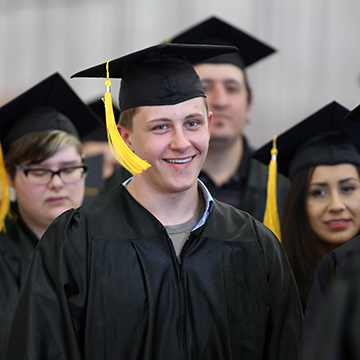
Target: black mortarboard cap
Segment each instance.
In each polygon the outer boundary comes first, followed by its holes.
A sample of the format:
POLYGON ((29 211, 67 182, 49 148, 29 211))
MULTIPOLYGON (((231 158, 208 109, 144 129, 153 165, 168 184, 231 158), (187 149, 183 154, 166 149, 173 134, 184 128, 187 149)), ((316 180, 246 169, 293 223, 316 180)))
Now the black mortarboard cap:
POLYGON ((359 105, 356 107, 348 113, 348 115, 344 118, 346 119, 358 121, 360 122, 360 105, 359 105))
POLYGON ((119 101, 120 111, 141 106, 155 106, 174 105, 198 97, 206 97, 199 77, 193 68, 192 64, 213 56, 237 51, 237 47, 229 46, 194 45, 182 44, 162 44, 147 48, 76 73, 71 77, 95 77, 106 78, 105 85, 106 91, 104 97, 108 140, 112 153, 122 166, 133 174, 140 174, 151 166, 146 160, 140 158, 125 144, 116 127, 112 103, 110 78, 122 78, 119 95, 119 101))
MULTIPOLYGON (((83 142, 88 141, 107 141, 105 111, 104 101, 100 98, 97 100, 91 101, 88 105, 99 117, 102 120, 103 124, 88 134, 86 135, 81 139, 83 142)), ((114 116, 115 120, 119 118, 120 111, 117 107, 113 106, 114 116)))
MULTIPOLYGON (((307 167, 321 165, 335 165, 345 163, 350 163, 356 165, 360 165, 360 123, 344 119, 349 114, 349 110, 336 102, 332 102, 282 134, 276 139, 278 152, 277 159, 278 171, 291 178, 298 170, 307 167)), ((252 157, 268 165, 270 161, 270 156, 273 140, 265 145, 254 153, 252 157)))
POLYGON ((80 137, 93 130, 101 124, 101 121, 93 111, 85 104, 81 100, 70 87, 60 74, 55 73, 0 108, 0 189, 1 193, 0 210, 0 231, 6 231, 5 226, 5 219, 9 211, 10 207, 8 184, 7 182, 3 155, 7 153, 11 144, 22 136, 35 131, 50 130, 62 130, 74 135, 80 137))
MULTIPOLYGON (((116 59, 109 62, 109 78, 122 78, 119 99, 120 111, 138 106, 167 105, 173 105, 196 97, 205 96, 200 80, 192 65, 207 58, 213 57, 218 55, 237 51, 237 47, 229 46, 193 45, 183 44, 161 44, 144 49, 116 59)), ((100 78, 107 78, 106 63, 104 63, 79 72, 71 76, 71 78, 79 77, 100 78)))
MULTIPOLYGON (((105 110, 104 102, 101 98, 101 96, 99 96, 99 98, 88 103, 88 105, 100 118, 103 122, 104 125, 106 121, 105 117, 105 113, 104 108, 105 110)), ((114 113, 115 119, 118 119, 120 112, 120 111, 117 106, 113 106, 114 113)))
POLYGON ((18 138, 27 133, 41 130, 56 129, 65 131, 81 137, 101 125, 101 120, 76 94, 62 77, 59 73, 55 73, 20 95, 0 108, 0 140, 2 144, 4 152, 6 153, 11 143, 18 138))
POLYGON ((243 69, 275 52, 276 50, 243 31, 223 21, 216 17, 212 17, 186 30, 174 37, 167 40, 168 43, 208 44, 217 45, 232 45, 237 47, 240 50, 236 53, 221 55, 201 62, 205 63, 229 63, 237 66, 243 69))

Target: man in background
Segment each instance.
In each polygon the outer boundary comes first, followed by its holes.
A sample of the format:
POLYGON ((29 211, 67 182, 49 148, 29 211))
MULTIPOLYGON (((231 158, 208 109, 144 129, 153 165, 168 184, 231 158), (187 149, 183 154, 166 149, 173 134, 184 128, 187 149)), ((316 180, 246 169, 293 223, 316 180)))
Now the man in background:
MULTIPOLYGON (((266 202, 267 180, 268 170, 266 166, 250 157, 253 150, 244 134, 244 130, 250 119, 252 100, 252 94, 245 68, 274 53, 274 49, 260 41, 216 17, 212 17, 168 40, 168 42, 175 43, 226 45, 236 45, 240 52, 214 57, 193 65, 200 78, 209 103, 209 107, 213 114, 213 121, 211 127, 211 136, 208 154, 199 177, 206 185, 215 198, 248 212, 258 220, 263 221, 266 202)), ((282 203, 289 187, 287 178, 279 175, 277 181, 278 208, 281 215, 282 209, 282 203)))

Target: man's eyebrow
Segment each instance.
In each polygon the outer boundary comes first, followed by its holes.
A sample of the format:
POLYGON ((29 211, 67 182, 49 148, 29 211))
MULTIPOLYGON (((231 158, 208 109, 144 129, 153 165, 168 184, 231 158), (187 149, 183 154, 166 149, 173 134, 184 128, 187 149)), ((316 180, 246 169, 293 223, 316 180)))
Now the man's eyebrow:
POLYGON ((237 80, 230 78, 222 79, 218 80, 212 79, 203 78, 202 80, 201 78, 201 83, 203 84, 207 83, 211 84, 216 83, 232 84, 240 86, 241 84, 241 82, 237 80))
POLYGON ((204 117, 206 116, 202 113, 198 112, 197 113, 193 113, 186 116, 185 119, 193 118, 198 117, 204 117))
POLYGON ((150 120, 146 123, 149 124, 150 124, 158 122, 169 122, 172 120, 168 118, 156 118, 151 120, 150 120))
MULTIPOLYGON (((151 120, 150 120, 146 123, 149 125, 150 123, 150 125, 154 123, 161 122, 172 122, 173 120, 169 118, 156 118, 151 120)), ((205 117, 205 114, 204 114, 200 112, 195 112, 197 113, 192 113, 185 116, 185 120, 186 119, 198 117, 205 117)))

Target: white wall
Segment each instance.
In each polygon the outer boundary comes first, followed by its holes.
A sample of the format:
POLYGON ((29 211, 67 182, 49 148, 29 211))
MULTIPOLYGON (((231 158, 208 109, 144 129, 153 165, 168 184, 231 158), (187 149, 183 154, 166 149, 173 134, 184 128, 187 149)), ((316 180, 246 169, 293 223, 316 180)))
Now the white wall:
MULTIPOLYGON (((277 53, 249 68, 248 72, 254 95, 252 119, 247 131, 253 145, 258 146, 331 101, 336 100, 351 109, 360 103, 360 47, 357 42, 360 37, 360 0, 154 0, 0 0, 0 104, 11 99, 51 74, 57 71, 67 78, 76 71, 157 43, 214 14, 252 34, 278 49, 277 53)), ((85 101, 101 96, 104 89, 104 80, 75 79, 68 82, 85 101)), ((113 81, 114 101, 117 97, 118 84, 113 81)))

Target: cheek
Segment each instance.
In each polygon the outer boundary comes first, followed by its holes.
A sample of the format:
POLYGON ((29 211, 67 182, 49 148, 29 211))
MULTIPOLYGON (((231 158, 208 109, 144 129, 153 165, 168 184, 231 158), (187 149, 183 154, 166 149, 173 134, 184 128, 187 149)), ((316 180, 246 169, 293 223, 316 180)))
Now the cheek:
POLYGON ((353 213, 355 217, 359 223, 360 225, 360 197, 356 199, 354 199, 350 202, 348 206, 351 210, 353 213))
POLYGON ((39 197, 41 197, 42 193, 44 192, 44 188, 40 186, 33 186, 29 184, 26 180, 22 178, 16 177, 14 181, 14 187, 17 197, 18 201, 25 203, 28 202, 32 201, 36 202, 39 197))
POLYGON ((210 138, 210 133, 208 128, 200 133, 202 134, 198 133, 193 136, 191 142, 195 148, 196 148, 203 152, 207 150, 210 138))
POLYGON ((246 113, 250 111, 250 106, 248 102, 247 97, 246 95, 238 95, 240 96, 235 96, 231 97, 231 103, 233 104, 233 108, 235 108, 238 110, 236 111, 241 111, 242 113, 246 113))
POLYGON ((78 202, 80 198, 82 202, 82 200, 84 195, 85 187, 85 179, 83 179, 79 182, 74 184, 67 185, 68 190, 69 192, 70 200, 73 201, 78 202))
POLYGON ((43 200, 43 198, 44 190, 35 187, 30 189, 29 187, 22 187, 18 186, 15 190, 16 191, 17 201, 22 208, 31 209, 35 209, 40 207, 43 200))
POLYGON ((133 145, 133 150, 136 155, 143 159, 150 161, 155 158, 161 157, 163 153, 167 150, 171 141, 168 137, 164 136, 149 136, 151 137, 146 137, 138 139, 133 145))
POLYGON ((317 221, 322 211, 321 212, 322 207, 321 204, 315 201, 309 200, 307 200, 306 206, 306 210, 307 214, 310 224, 317 221))

